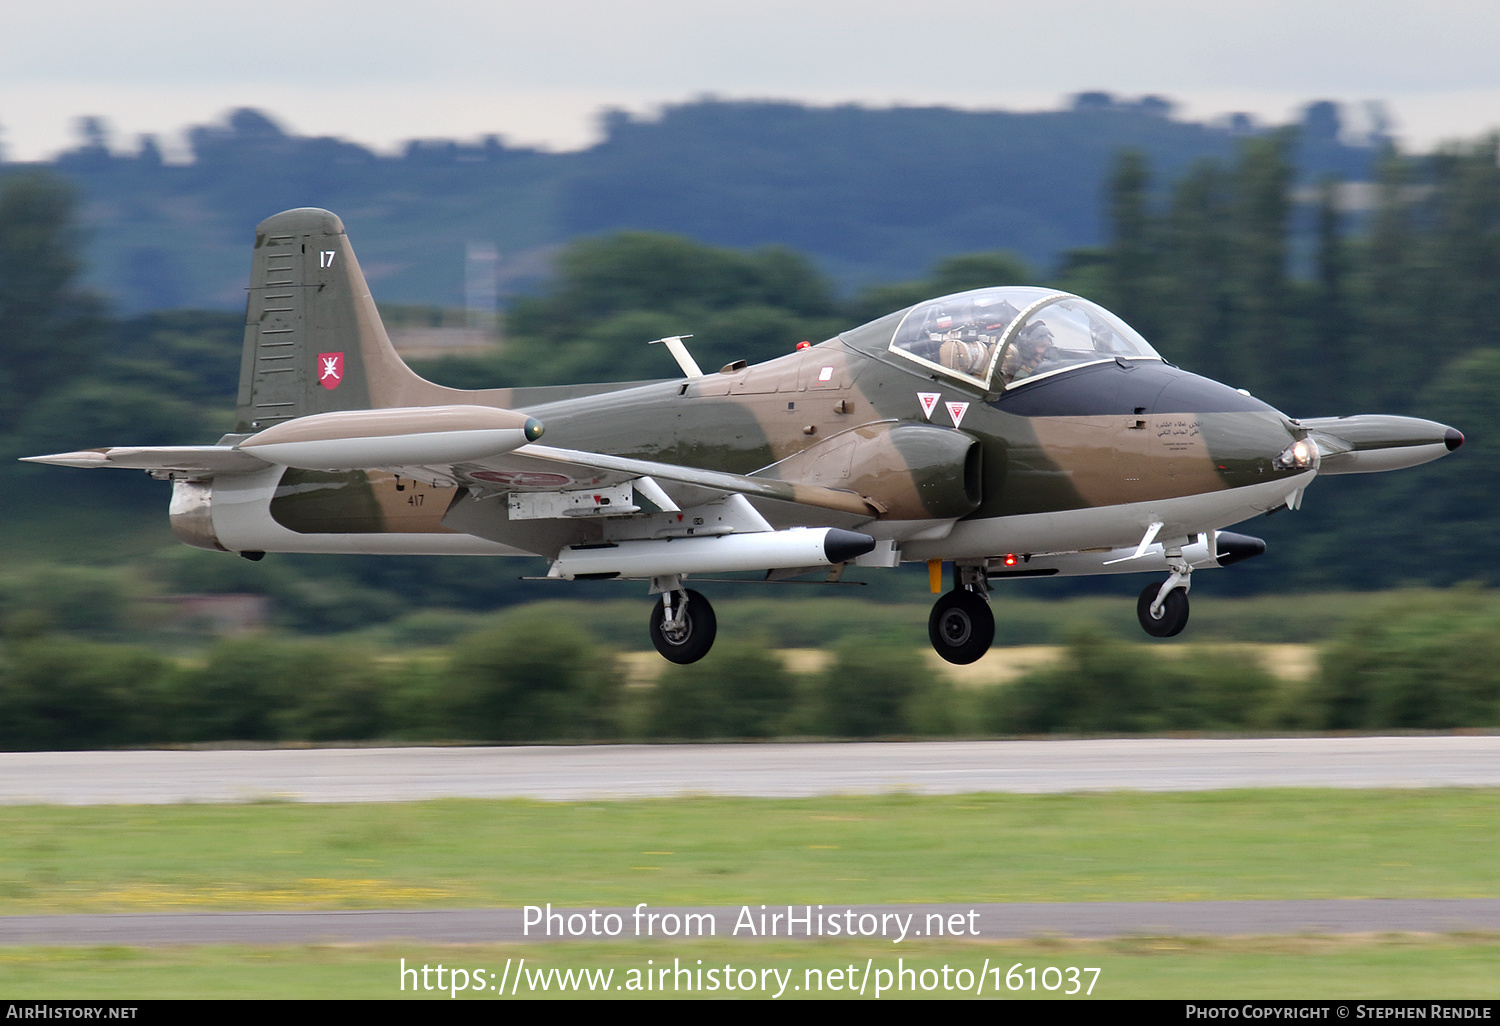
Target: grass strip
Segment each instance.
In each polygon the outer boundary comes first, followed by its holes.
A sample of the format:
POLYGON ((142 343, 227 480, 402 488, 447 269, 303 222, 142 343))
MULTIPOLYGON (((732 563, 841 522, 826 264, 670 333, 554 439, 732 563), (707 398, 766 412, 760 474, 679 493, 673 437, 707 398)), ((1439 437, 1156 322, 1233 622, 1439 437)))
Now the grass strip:
POLYGON ((710 798, 554 803, 519 800, 453 800, 392 804, 311 805, 284 803, 204 806, 0 807, 0 913, 173 910, 569 906, 936 902, 1128 901, 1323 898, 1500 897, 1493 853, 1500 847, 1500 790, 1379 791, 1294 789, 1161 794, 862 796, 786 800, 710 798))
POLYGON ((10 1000, 44 999, 303 998, 322 999, 513 1000, 525 998, 773 998, 876 999, 923 998, 1090 999, 1494 999, 1500 990, 1493 967, 1500 962, 1500 937, 1384 935, 1380 936, 1203 939, 1145 936, 1109 942, 1034 941, 906 944, 899 949, 887 942, 638 942, 538 945, 440 945, 408 943, 365 945, 208 946, 184 948, 0 948, 0 991, 10 1000))

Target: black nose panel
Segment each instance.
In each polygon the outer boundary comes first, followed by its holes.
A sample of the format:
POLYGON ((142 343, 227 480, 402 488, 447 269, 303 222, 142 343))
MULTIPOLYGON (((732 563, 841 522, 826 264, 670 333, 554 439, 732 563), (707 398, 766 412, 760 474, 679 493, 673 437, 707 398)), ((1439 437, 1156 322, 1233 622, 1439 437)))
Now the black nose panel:
POLYGON ((994 405, 1002 411, 1021 416, 1088 416, 1183 413, 1276 412, 1269 405, 1226 385, 1153 360, 1123 360, 1082 367, 1018 387, 1004 394, 994 405))

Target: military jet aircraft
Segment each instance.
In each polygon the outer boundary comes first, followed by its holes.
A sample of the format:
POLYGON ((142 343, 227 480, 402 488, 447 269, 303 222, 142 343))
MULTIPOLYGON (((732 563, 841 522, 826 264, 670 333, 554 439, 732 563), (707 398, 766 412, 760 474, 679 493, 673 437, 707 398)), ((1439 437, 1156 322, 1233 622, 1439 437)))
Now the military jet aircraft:
POLYGON ((273 215, 256 228, 235 431, 213 445, 107 448, 28 458, 63 466, 136 468, 172 482, 170 526, 185 543, 259 559, 268 551, 542 556, 553 579, 640 579, 658 599, 649 621, 654 646, 670 661, 689 664, 709 652, 718 627, 710 601, 685 585, 691 577, 753 570, 774 579, 925 561, 936 600, 928 627, 933 646, 950 663, 972 663, 989 648, 995 627, 986 596, 998 578, 1165 571, 1141 592, 1136 606, 1143 629, 1155 638, 1177 635, 1187 623, 1191 573, 1259 555, 1265 543, 1223 528, 1281 508, 1296 509, 1316 476, 1393 470, 1428 462, 1463 444, 1458 430, 1426 420, 1378 415, 1296 420, 1247 393, 1173 367, 1121 319, 1081 297, 1046 288, 999 286, 935 298, 752 367, 739 360, 710 374, 699 369, 681 337, 664 339, 684 377, 663 381, 467 391, 438 386, 412 373, 392 348, 339 217, 307 207, 273 215))

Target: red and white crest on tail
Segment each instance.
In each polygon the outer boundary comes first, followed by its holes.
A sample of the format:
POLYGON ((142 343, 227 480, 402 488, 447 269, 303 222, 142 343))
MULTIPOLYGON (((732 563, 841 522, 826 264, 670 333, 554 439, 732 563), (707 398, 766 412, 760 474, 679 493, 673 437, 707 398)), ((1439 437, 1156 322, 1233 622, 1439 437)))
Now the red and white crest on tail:
POLYGON ((342 381, 344 365, 344 352, 322 353, 318 355, 318 378, 319 384, 326 389, 331 390, 337 388, 342 381))

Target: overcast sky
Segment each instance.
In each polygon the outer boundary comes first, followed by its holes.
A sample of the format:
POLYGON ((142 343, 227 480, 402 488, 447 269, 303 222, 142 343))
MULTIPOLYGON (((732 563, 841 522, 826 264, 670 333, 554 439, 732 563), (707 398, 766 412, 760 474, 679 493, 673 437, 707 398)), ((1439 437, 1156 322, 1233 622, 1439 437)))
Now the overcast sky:
POLYGON ((170 149, 186 125, 218 121, 230 107, 258 106, 298 133, 336 135, 388 150, 407 138, 505 136, 510 142, 572 149, 593 140, 598 110, 613 106, 638 111, 707 94, 728 98, 782 98, 820 103, 947 104, 977 109, 1054 110, 1073 92, 1101 89, 1129 97, 1155 93, 1179 102, 1181 116, 1201 118, 1245 110, 1272 124, 1286 121, 1311 100, 1384 101, 1400 138, 1415 150, 1500 127, 1500 0, 794 0, 312 0, 253 4, 192 0, 5 0, 0 9, 0 143, 8 159, 38 159, 72 144, 78 115, 101 114, 114 126, 117 149, 133 148, 137 133, 156 132, 170 149))

